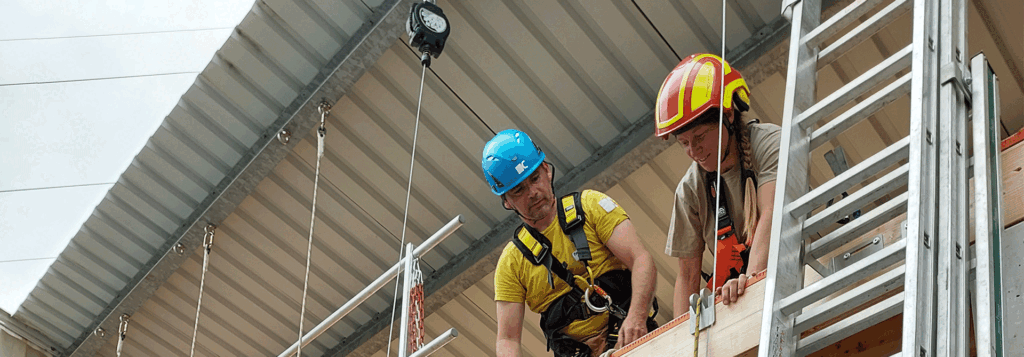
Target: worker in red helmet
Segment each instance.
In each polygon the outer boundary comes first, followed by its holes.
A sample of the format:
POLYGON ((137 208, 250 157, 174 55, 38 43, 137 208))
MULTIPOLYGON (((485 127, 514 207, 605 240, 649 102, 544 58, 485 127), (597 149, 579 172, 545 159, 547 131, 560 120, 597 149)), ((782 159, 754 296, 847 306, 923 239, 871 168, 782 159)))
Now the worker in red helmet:
POLYGON ((666 253, 678 258, 679 267, 674 290, 674 312, 677 317, 688 310, 689 295, 698 292, 702 278, 723 298, 725 304, 735 303, 744 292, 749 274, 763 271, 767 265, 781 129, 778 125, 744 121, 742 113, 750 108, 750 91, 741 74, 718 56, 707 54, 695 54, 684 59, 666 78, 659 92, 656 109, 656 136, 664 139, 675 138, 693 161, 675 190, 672 214, 667 236, 666 253), (705 248, 710 250, 716 261, 712 273, 703 273, 702 268, 705 248), (721 171, 721 187, 716 191, 717 173, 721 171), (721 197, 716 211, 716 195, 721 197), (723 112, 721 128, 719 111, 723 112), (719 156, 719 138, 722 150, 719 156))

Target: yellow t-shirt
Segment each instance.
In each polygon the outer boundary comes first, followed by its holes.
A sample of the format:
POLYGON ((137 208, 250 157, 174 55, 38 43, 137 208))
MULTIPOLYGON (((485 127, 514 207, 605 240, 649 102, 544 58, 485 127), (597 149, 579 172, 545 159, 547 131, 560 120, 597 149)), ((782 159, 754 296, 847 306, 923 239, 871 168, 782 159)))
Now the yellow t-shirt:
MULTIPOLYGON (((548 279, 548 271, 545 266, 531 264, 513 243, 509 242, 504 249, 499 259, 495 273, 495 301, 526 303, 530 310, 539 313, 544 312, 557 298, 570 291, 571 287, 557 276, 553 277, 556 288, 552 289, 548 279)), ((581 203, 587 219, 584 228, 592 255, 592 259, 589 264, 596 277, 613 270, 628 269, 606 246, 616 225, 628 219, 626 212, 612 199, 604 193, 592 190, 584 190, 581 195, 581 203)), ((568 264, 568 270, 574 274, 590 279, 583 264, 571 257, 575 249, 571 239, 562 231, 557 218, 541 233, 551 241, 553 255, 560 261, 568 264)), ((572 338, 579 340, 591 337, 607 324, 608 316, 607 312, 587 319, 573 322, 563 331, 572 338)))

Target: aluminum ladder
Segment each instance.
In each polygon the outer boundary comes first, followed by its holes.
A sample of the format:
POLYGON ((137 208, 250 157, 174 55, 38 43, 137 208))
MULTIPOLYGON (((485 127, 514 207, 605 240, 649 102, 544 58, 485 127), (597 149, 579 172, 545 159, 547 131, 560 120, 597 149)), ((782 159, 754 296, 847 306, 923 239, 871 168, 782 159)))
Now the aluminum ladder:
MULTIPOLYGON (((856 0, 823 22, 821 0, 786 0, 782 10, 792 23, 777 187, 760 342, 759 356, 805 356, 902 313, 902 356, 966 356, 968 352, 968 290, 974 294, 976 336, 979 356, 1001 355, 995 338, 998 307, 993 304, 992 271, 992 240, 1003 226, 988 223, 975 226, 978 284, 970 286, 969 221, 969 156, 967 123, 972 99, 990 105, 994 76, 975 74, 980 79, 972 83, 966 60, 966 0, 856 0), (880 150, 848 170, 813 188, 809 183, 812 151, 892 102, 909 95, 909 135, 880 150), (909 11, 914 24, 910 43, 836 91, 816 101, 817 72, 909 11), (906 217, 905 237, 838 271, 830 272, 817 260, 904 213, 906 217), (835 227, 838 219, 883 200, 854 221, 835 227), (805 265, 821 272, 823 279, 804 287, 805 265), (811 328, 840 317, 839 321, 802 337, 811 328), (852 194, 828 207, 826 203, 846 190, 852 194), (844 112, 831 116, 851 103, 857 103, 844 112), (839 32, 864 19, 844 35, 839 32)), ((999 210, 998 133, 991 129, 998 121, 998 104, 975 110, 974 130, 976 219, 985 222, 1002 219, 999 210)), ((983 58, 971 67, 978 71, 989 68, 983 58)))

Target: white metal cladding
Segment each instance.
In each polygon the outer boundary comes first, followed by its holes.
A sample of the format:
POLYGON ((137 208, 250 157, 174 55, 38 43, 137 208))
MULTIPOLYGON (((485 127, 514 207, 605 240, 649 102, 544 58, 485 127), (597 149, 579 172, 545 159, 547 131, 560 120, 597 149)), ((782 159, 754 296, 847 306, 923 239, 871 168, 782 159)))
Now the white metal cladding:
MULTIPOLYGON (((491 0, 440 2, 453 25, 453 35, 442 57, 434 61, 426 79, 407 238, 417 244, 458 213, 466 216, 466 225, 421 261, 427 275, 467 249, 509 216, 479 177, 479 151, 493 132, 512 127, 529 131, 558 169, 557 178, 584 162, 636 121, 647 118, 664 75, 684 56, 701 51, 718 52, 720 8, 696 1, 559 1, 491 0)), ((15 316, 65 348, 78 339, 138 271, 180 227, 266 129, 381 5, 380 1, 258 1, 246 17, 26 301, 15 316)), ((401 41, 394 43, 342 98, 338 98, 330 115, 320 185, 305 328, 309 330, 397 260, 420 69, 416 54, 401 41)), ((207 278, 196 352, 201 355, 245 356, 277 354, 296 341, 316 147, 306 139, 291 150, 218 227, 207 278)), ((672 144, 606 191, 626 208, 657 264, 662 321, 671 314, 671 294, 677 263, 661 252, 669 219, 672 189, 690 163, 678 146, 672 144)), ((202 253, 192 255, 133 315, 125 352, 133 356, 184 355, 189 348, 202 263, 202 253)), ((456 326, 461 334, 440 355, 471 356, 492 354, 495 329, 492 275, 486 275, 431 314, 426 325, 429 337, 456 326)), ((842 144, 853 164, 904 134, 906 105, 898 102, 820 149, 842 144)), ((768 55, 744 73, 754 90, 752 117, 778 123, 781 113, 784 57, 768 55)), ((888 29, 821 72, 835 86, 820 89, 824 96, 881 60, 895 46, 898 29, 888 29)), ((390 314, 392 290, 389 286, 303 350, 312 355, 338 351, 344 340, 380 314, 390 314)), ((777 18, 780 1, 730 0, 728 41, 735 46, 777 18)), ((547 356, 535 314, 529 313, 525 325, 526 356, 547 356)), ((833 175, 818 154, 812 184, 833 175)), ((1023 115, 1003 110, 1009 130, 1019 129, 1023 115)), ((98 354, 113 355, 116 340, 108 337, 98 354)), ((989 4, 989 13, 1020 4, 989 4)), ((360 351, 383 356, 384 350, 360 351)))

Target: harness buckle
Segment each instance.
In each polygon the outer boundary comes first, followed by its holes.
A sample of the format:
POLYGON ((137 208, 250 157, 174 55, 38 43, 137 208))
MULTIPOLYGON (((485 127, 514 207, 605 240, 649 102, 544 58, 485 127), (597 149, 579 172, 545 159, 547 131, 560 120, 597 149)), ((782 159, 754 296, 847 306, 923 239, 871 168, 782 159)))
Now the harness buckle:
POLYGON ((536 255, 531 254, 526 256, 531 263, 535 265, 539 265, 543 263, 544 259, 550 252, 550 247, 544 244, 540 244, 541 249, 539 253, 536 255))

